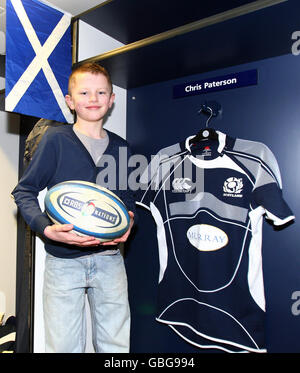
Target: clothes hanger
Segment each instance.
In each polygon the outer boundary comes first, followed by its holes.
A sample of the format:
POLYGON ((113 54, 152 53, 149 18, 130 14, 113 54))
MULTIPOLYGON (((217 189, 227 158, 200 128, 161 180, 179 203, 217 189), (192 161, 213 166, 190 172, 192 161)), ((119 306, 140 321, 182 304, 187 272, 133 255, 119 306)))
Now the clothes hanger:
POLYGON ((213 128, 209 128, 208 125, 212 117, 217 115, 211 107, 205 104, 203 104, 198 113, 205 112, 210 112, 210 115, 206 122, 206 126, 197 133, 197 135, 190 140, 190 144, 194 144, 201 141, 210 139, 213 140, 218 140, 218 135, 217 133, 213 128))

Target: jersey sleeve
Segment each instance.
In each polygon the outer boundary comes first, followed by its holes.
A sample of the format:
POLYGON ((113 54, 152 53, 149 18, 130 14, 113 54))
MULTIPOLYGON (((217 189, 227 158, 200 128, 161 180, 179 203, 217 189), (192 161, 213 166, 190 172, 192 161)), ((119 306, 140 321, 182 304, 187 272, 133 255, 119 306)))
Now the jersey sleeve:
POLYGON ((260 154, 259 155, 260 161, 253 191, 253 195, 252 206, 255 208, 259 206, 264 209, 265 217, 269 220, 276 226, 284 225, 284 224, 295 219, 292 211, 286 202, 283 197, 281 175, 277 161, 274 155, 266 145, 261 144, 260 154))

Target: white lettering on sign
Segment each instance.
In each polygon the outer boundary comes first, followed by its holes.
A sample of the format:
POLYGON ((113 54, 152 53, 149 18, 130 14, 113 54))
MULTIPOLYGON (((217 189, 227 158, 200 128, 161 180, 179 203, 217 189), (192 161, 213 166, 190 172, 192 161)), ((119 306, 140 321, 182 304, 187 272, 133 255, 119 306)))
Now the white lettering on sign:
POLYGON ((224 86, 227 85, 237 84, 237 78, 231 78, 233 79, 219 80, 221 81, 204 82, 203 87, 202 84, 187 85, 185 88, 185 92, 190 93, 188 92, 198 91, 203 90, 201 89, 207 90, 211 88, 224 86))

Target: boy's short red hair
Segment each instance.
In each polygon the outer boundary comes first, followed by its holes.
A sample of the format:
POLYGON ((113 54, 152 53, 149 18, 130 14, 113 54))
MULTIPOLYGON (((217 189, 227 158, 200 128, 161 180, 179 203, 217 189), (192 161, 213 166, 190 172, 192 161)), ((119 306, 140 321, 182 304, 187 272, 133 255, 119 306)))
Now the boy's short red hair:
POLYGON ((85 63, 81 65, 78 65, 74 68, 72 69, 72 73, 70 74, 68 86, 68 93, 71 94, 71 87, 74 81, 76 73, 80 73, 87 72, 94 74, 100 74, 104 75, 107 79, 108 83, 110 87, 111 93, 113 92, 113 87, 111 79, 109 74, 107 70, 102 66, 96 63, 85 63))

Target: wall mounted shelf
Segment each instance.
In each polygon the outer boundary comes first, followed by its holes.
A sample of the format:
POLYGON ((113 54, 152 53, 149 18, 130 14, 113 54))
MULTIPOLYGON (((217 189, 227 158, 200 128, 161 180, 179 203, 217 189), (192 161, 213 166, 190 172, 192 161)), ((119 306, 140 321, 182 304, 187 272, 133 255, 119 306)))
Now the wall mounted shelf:
POLYGON ((125 44, 125 46, 100 55, 95 56, 77 63, 90 61, 97 62, 109 70, 114 84, 127 89, 163 81, 214 70, 226 67, 281 55, 291 53, 291 35, 298 27, 298 17, 300 5, 298 0, 221 1, 217 0, 200 1, 188 0, 178 3, 171 0, 158 1, 120 0, 110 0, 93 9, 75 17, 74 20, 81 20, 125 44))

